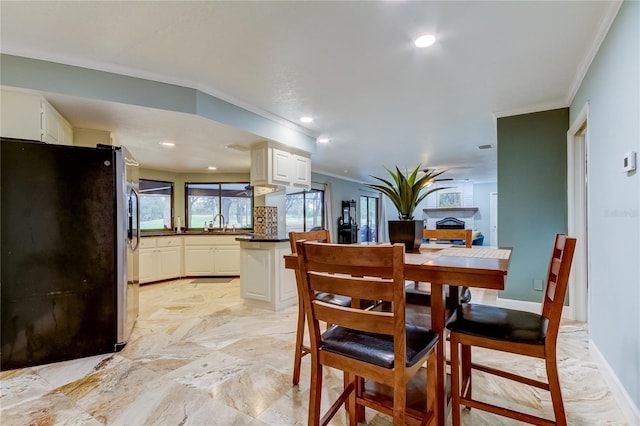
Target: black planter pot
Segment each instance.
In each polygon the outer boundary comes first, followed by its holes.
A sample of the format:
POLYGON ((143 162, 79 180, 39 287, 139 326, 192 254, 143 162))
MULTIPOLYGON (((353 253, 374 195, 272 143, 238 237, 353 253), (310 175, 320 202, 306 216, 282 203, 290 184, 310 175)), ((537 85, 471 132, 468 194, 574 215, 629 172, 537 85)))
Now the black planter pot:
POLYGON ((390 220, 388 223, 388 232, 390 243, 401 243, 405 244, 405 252, 414 252, 418 251, 422 241, 424 225, 424 220, 390 220))

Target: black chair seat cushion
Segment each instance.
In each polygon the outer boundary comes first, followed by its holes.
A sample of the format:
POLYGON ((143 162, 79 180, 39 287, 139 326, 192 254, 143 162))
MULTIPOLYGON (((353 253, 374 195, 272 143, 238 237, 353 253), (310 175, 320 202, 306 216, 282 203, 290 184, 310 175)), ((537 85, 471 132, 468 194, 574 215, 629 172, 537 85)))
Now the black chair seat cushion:
POLYGON ((543 345, 545 341, 548 321, 538 314, 478 304, 462 304, 451 318, 447 325, 447 329, 459 333, 498 340, 521 343, 543 345))
MULTIPOLYGON (((394 352, 393 337, 388 335, 364 332, 338 326, 333 326, 322 335, 322 350, 328 351, 377 365, 386 368, 394 368, 394 352)), ((418 326, 406 324, 406 365, 409 367, 421 360, 423 356, 431 350, 438 340, 438 335, 434 332, 418 326)))
POLYGON ((329 293, 321 292, 316 292, 315 296, 316 300, 319 300, 328 303, 345 307, 351 306, 351 298, 349 297, 337 295, 329 293))

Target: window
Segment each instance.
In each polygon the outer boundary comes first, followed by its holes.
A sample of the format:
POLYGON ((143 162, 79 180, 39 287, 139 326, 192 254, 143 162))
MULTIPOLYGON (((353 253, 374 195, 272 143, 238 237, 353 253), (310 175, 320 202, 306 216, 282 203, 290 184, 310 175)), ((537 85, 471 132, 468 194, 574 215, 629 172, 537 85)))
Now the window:
POLYGON ((187 228, 203 228, 211 223, 216 228, 228 227, 243 228, 252 228, 253 206, 253 190, 249 183, 186 183, 185 189, 187 212, 187 228))
POLYGON ((160 181, 141 179, 139 181, 140 205, 140 230, 149 230, 172 229, 173 184, 173 182, 160 181))
POLYGON ((361 226, 360 230, 361 234, 361 242, 375 242, 378 240, 377 235, 377 215, 378 197, 360 196, 360 222, 361 226))
POLYGON ((324 224, 324 190, 311 190, 286 195, 286 232, 304 232, 316 229, 322 229, 324 224))

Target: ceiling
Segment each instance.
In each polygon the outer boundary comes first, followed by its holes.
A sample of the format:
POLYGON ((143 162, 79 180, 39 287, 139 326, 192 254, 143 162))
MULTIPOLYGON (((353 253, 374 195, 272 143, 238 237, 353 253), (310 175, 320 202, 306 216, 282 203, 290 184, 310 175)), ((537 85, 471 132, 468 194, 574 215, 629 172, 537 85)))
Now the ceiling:
MULTIPOLYGON (((420 163, 426 167, 449 170, 443 177, 480 182, 496 181, 496 117, 568 106, 619 6, 619 2, 589 1, 470 1, 291 2, 277 1, 247 2, 180 1, 134 2, 1 1, 0 49, 3 53, 41 59, 164 82, 197 89, 273 119, 314 137, 327 136, 331 142, 317 145, 312 157, 312 170, 360 181, 384 173, 383 167, 411 168, 420 163), (424 33, 436 34, 437 41, 431 48, 417 49, 412 40, 424 33), (313 116, 311 124, 299 123, 300 116, 313 116), (479 150, 479 145, 492 145, 491 149, 479 150)), ((45 95, 74 127, 112 131, 144 166, 167 170, 200 172, 213 164, 221 171, 249 171, 249 152, 228 147, 249 145, 264 138, 198 116, 55 94, 45 95), (166 139, 176 143, 176 147, 168 150, 157 143, 166 139)))

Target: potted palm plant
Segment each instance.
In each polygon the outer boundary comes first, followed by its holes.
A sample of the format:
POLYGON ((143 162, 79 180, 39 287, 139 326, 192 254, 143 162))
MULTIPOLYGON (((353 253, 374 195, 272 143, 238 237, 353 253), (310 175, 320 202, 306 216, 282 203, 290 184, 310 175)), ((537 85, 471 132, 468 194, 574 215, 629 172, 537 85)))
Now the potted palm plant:
POLYGON ((390 180, 375 176, 371 176, 383 184, 368 184, 367 186, 373 189, 378 190, 389 197, 398 211, 398 220, 388 220, 389 239, 391 243, 404 243, 406 252, 417 251, 421 245, 424 226, 424 220, 414 220, 414 211, 419 203, 432 193, 447 188, 435 188, 425 191, 443 171, 437 172, 426 170, 419 176, 420 164, 411 173, 407 171, 404 175, 396 165, 396 171, 386 168, 393 180, 390 180))

